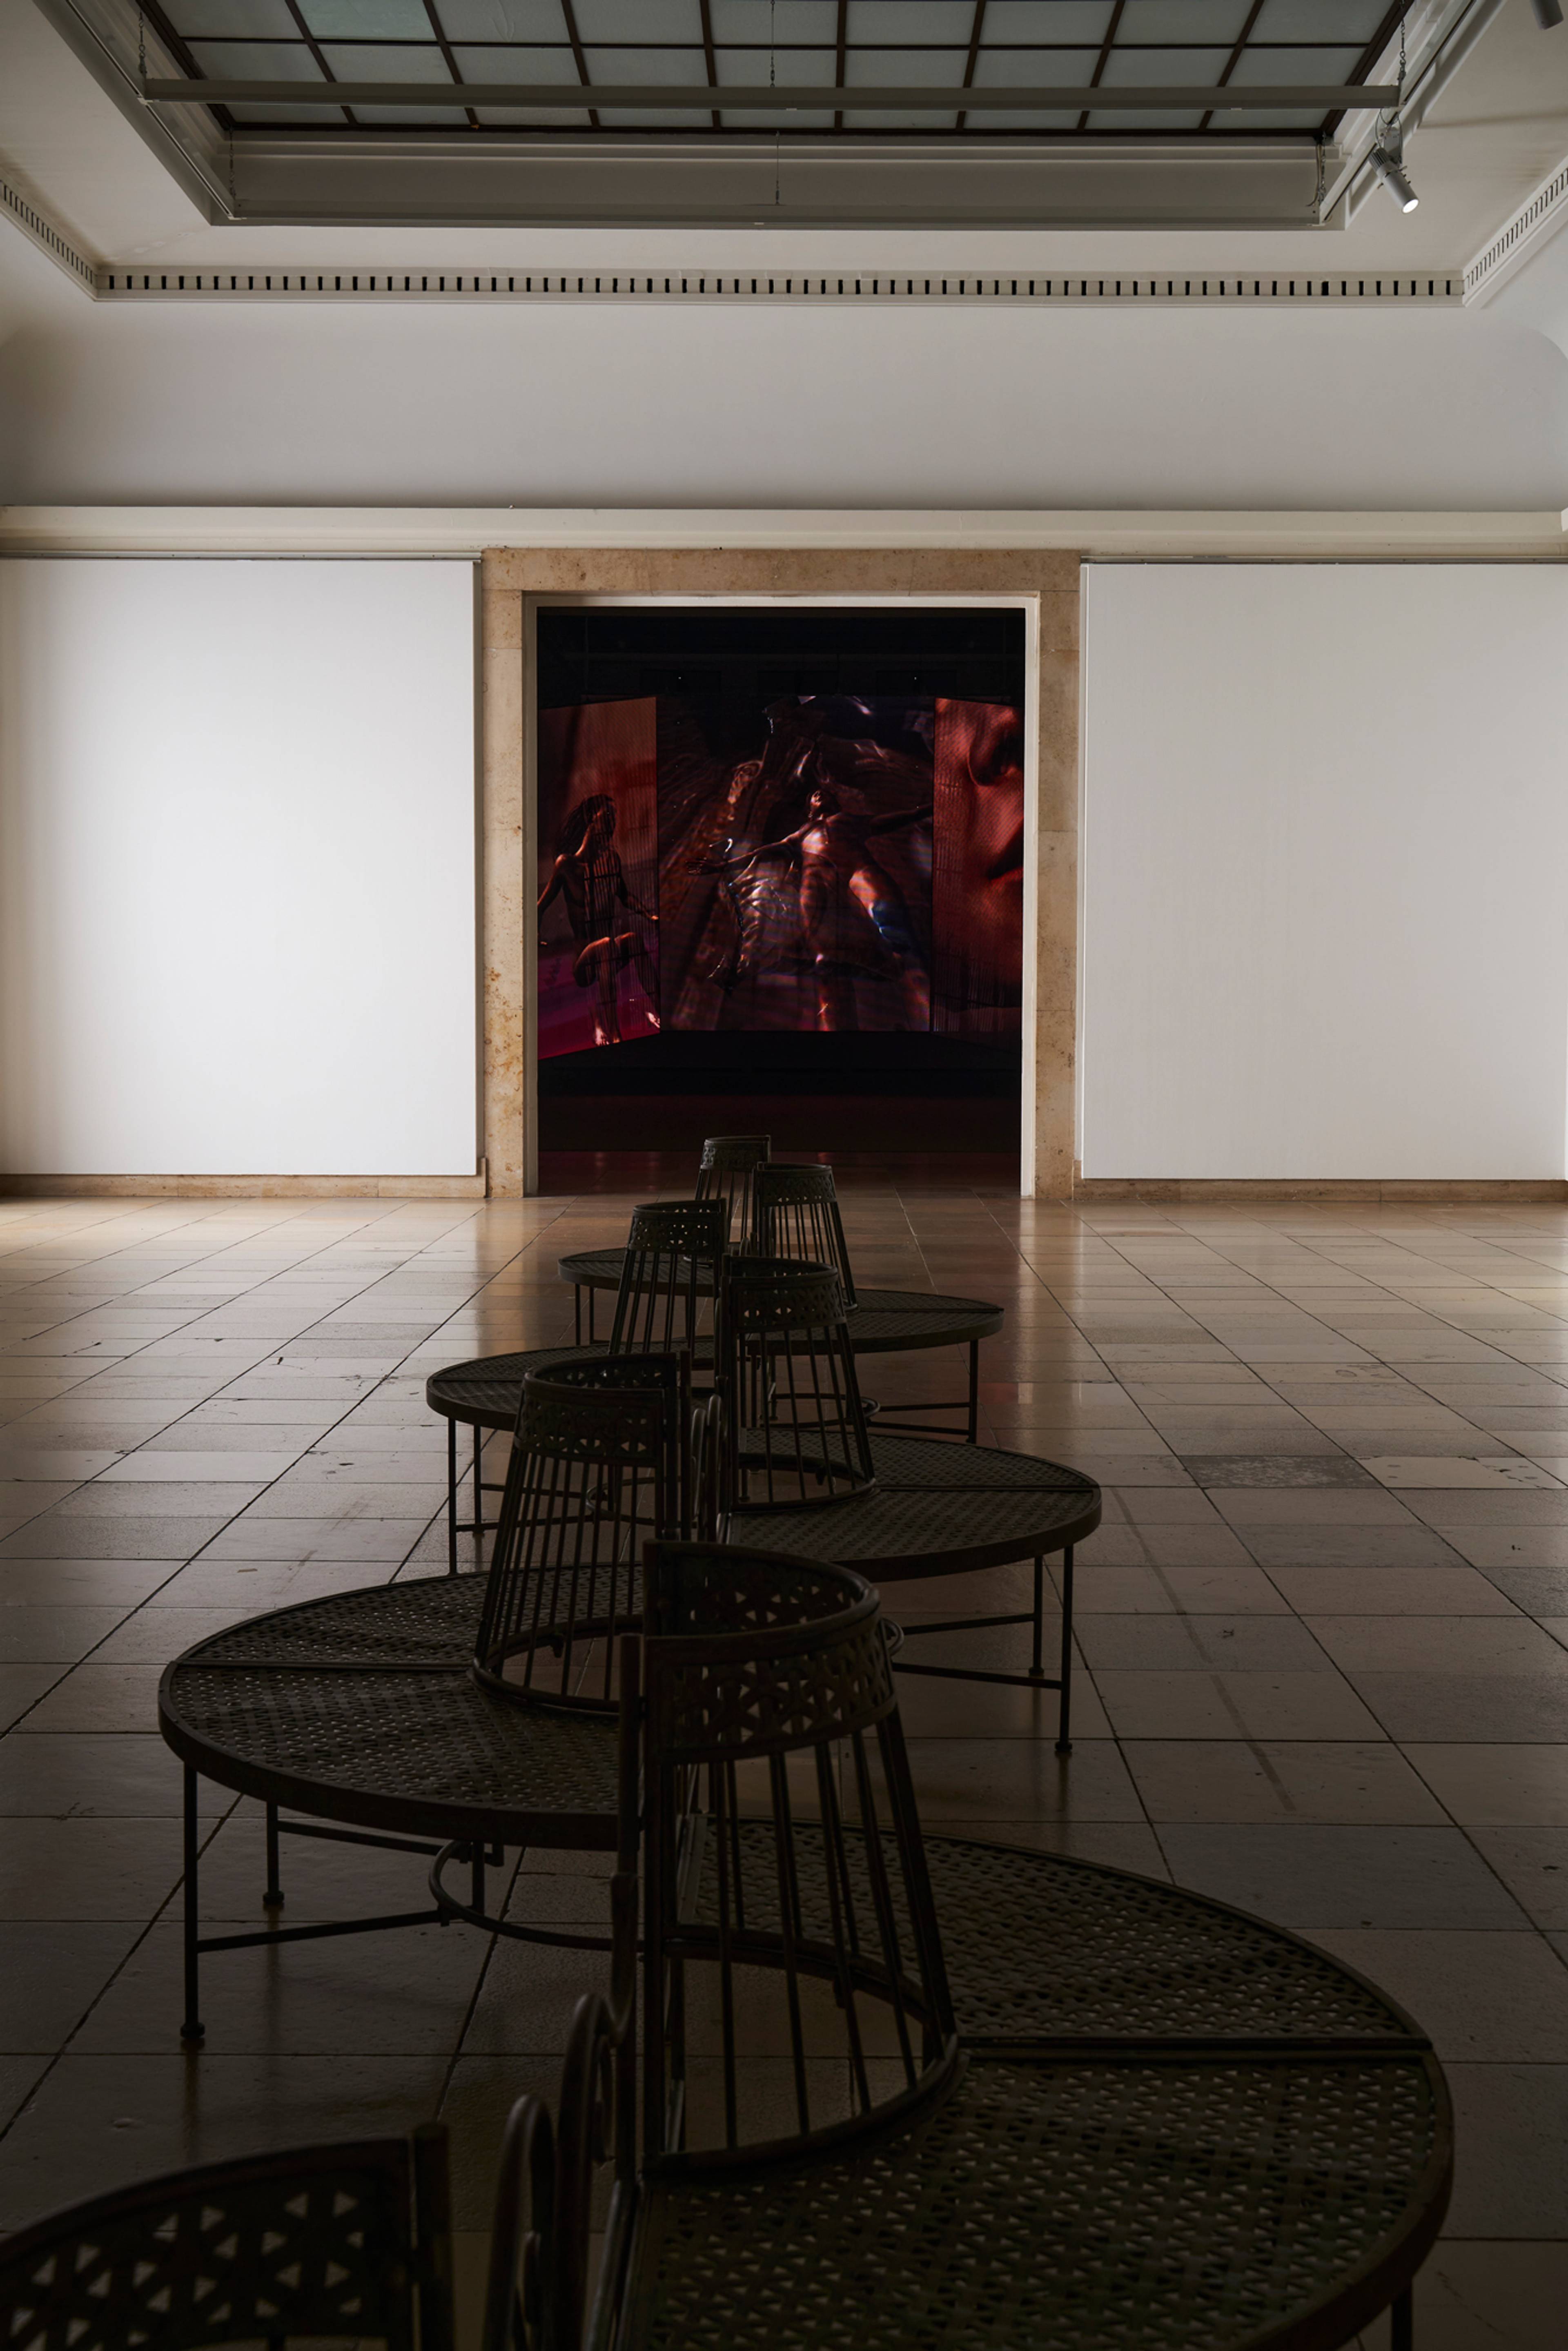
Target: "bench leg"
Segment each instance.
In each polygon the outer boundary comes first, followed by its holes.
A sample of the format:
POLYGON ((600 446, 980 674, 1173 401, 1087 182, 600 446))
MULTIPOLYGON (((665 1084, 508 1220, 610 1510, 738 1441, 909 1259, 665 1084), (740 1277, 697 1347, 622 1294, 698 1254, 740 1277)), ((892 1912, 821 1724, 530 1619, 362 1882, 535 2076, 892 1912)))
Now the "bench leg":
POLYGON ((1059 1723, 1055 1751, 1061 1756, 1071 1752, 1071 1691, 1073 1587, 1073 1550, 1070 1544, 1062 1552, 1061 1648, 1061 1653, 1059 1723))
POLYGON ((1043 1630, 1044 1562, 1042 1556, 1036 1556, 1033 1564, 1032 1638, 1030 1678, 1044 1679, 1043 1656, 1043 1630))
POLYGON ((278 1814, 276 1803, 268 1802, 266 1809, 267 1886, 263 1897, 263 1907, 272 1909, 282 1908, 285 1899, 280 1882, 278 1814))
POLYGON ((456 1421, 449 1416, 447 1420, 447 1507, 448 1573, 455 1577, 458 1573, 456 1519, 457 1497, 456 1446, 456 1421))
POLYGON ((198 1774, 187 1765, 183 1772, 183 1914, 184 2014, 181 2028, 181 2039, 187 2043, 199 2043, 205 2036, 199 2012, 199 1828, 197 1804, 198 1774))

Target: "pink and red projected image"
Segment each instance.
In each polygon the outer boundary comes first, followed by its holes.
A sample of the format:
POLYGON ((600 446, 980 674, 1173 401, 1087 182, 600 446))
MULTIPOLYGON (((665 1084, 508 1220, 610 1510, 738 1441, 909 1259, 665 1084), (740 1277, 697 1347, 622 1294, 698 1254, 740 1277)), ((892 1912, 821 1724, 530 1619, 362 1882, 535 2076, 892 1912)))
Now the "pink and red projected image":
POLYGON ((702 703, 670 697, 598 703, 539 714, 539 1052, 542 1057, 650 1036, 658 1030, 927 1031, 982 1037, 1018 1034, 1021 997, 1023 779, 1019 713, 1002 704, 833 695, 776 702, 755 730, 758 748, 735 758, 733 712, 722 725, 702 703))
POLYGON ((539 713, 538 1054, 549 1057, 653 1035, 660 1027, 655 703, 646 699, 593 704, 539 713))

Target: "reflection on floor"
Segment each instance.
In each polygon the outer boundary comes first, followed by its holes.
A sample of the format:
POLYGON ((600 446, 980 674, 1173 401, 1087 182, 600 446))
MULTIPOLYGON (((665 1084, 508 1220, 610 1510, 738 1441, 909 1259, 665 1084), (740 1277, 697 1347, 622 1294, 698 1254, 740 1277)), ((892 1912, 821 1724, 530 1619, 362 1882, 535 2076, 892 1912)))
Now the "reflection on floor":
MULTIPOLYGON (((1082 1552, 1076 1754, 1057 1764, 1050 1698, 992 1687, 904 1682, 902 1696, 926 1821, 1168 1874, 1299 1928, 1386 1984, 1434 2033, 1458 2101, 1458 2182, 1448 2235, 1417 2293, 1421 2351, 1546 2351, 1568 2296, 1568 1211, 1541 1207, 1062 1208, 1012 1198, 1001 1163, 844 1167, 845 1224, 867 1281, 993 1295, 1009 1305, 1007 1332, 984 1350, 984 1437, 1069 1459, 1104 1482, 1107 1522, 1082 1552)), ((439 2111, 455 2128, 460 2226, 481 2226, 500 2116, 521 2086, 552 2087, 564 2025, 591 1963, 440 1929, 208 1959, 204 2052, 177 2045, 178 1771, 152 1729, 159 1666, 207 1629, 287 1600, 442 1567, 443 1437, 422 1404, 424 1374, 442 1361, 570 1334, 557 1255, 620 1238, 630 1200, 680 1185, 683 1168, 648 1160, 571 1170, 581 1189, 521 1203, 95 1201, 0 1204, 0 1582, 5 1629, 0 1674, 0 2229, 103 2186, 212 2154, 393 2127, 439 2111)), ((423 1864, 298 1843, 285 1849, 289 1919, 419 1903, 423 1864)), ((259 1814, 213 1790, 204 1885, 214 1920, 262 1921, 259 1814)), ((522 1870, 512 1900, 535 1917, 598 1916, 603 1889, 570 1867, 522 1870)), ((873 1387, 890 1401, 953 1393, 954 1363, 880 1357, 873 1387)), ((1007 1571, 986 1592, 922 1588, 934 1614, 1008 1592, 1007 1571)))

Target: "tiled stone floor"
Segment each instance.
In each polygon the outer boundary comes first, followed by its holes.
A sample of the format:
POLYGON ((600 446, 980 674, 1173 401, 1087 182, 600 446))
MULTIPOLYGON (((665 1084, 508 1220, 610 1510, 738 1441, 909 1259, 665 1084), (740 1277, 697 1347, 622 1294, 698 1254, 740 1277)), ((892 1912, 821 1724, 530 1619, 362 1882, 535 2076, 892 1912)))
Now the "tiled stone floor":
MULTIPOLYGON (((977 1686, 904 1682, 904 1710, 927 1823, 1061 1846, 1201 1886, 1300 1928, 1388 1985, 1433 2032, 1458 2097, 1460 2159, 1449 2230, 1418 2291, 1421 2351, 1546 2351, 1568 2303, 1568 1211, 1550 1207, 1071 1209, 1021 1203, 956 1159, 915 1175, 842 1170, 852 1249, 868 1282, 936 1285, 1005 1300, 1007 1332, 984 1350, 986 1437, 1069 1459, 1103 1481, 1106 1523, 1082 1553, 1077 1752, 1062 1766, 1051 1750, 1051 1699, 977 1686)), ((423 1406, 423 1374, 444 1360, 569 1335, 571 1299, 553 1277, 559 1252, 620 1238, 628 1204, 683 1172, 642 1162, 593 1191, 517 1203, 0 1202, 0 2228, 125 2178, 228 2150, 398 2126, 439 2111, 455 2127, 460 2224, 482 2227, 498 2121, 519 2086, 553 2087, 562 2028, 589 1965, 440 1929, 208 1959, 202 2053, 177 2044, 178 1771, 152 1729, 159 1667, 206 1629, 285 1601, 444 1565, 442 1433, 423 1406)), ((422 1901, 422 1863, 299 1844, 285 1848, 289 1918, 422 1901)), ((214 1918, 259 1922, 259 1815, 212 1790, 204 1883, 214 1918)), ((955 1393, 959 1358, 878 1358, 866 1384, 886 1401, 955 1393)), ((570 1874, 524 1871, 512 1897, 539 1916, 591 1909, 601 1890, 570 1874)), ((933 1612, 988 1602, 971 1583, 920 1594, 933 1612)))

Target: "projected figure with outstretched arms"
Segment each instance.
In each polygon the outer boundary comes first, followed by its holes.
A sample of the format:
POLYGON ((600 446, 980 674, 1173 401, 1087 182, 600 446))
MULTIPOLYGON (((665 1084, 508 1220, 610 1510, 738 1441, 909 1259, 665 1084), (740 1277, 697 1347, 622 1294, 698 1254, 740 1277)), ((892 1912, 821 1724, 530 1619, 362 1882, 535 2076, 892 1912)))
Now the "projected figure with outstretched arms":
POLYGON ((910 1029, 929 1027, 929 979, 902 893, 868 846, 873 839, 931 819, 930 803, 876 815, 846 811, 831 784, 819 784, 810 793, 806 821, 795 831, 750 852, 753 858, 789 852, 800 862, 800 915, 802 938, 818 973, 819 1028, 831 1031, 855 1026, 852 990, 845 985, 846 974, 858 970, 902 979, 910 1029))
POLYGON ((556 863, 538 903, 540 917, 557 896, 560 897, 578 951, 572 973, 579 987, 596 987, 595 1043, 621 1043, 618 998, 620 973, 629 963, 634 967, 649 1002, 649 1017, 654 1028, 659 1026, 657 977, 639 921, 655 930, 658 919, 628 889, 621 859, 613 845, 617 812, 610 795, 599 793, 589 796, 569 813, 559 836, 556 863), (622 906, 634 920, 628 924, 618 911, 622 906))

